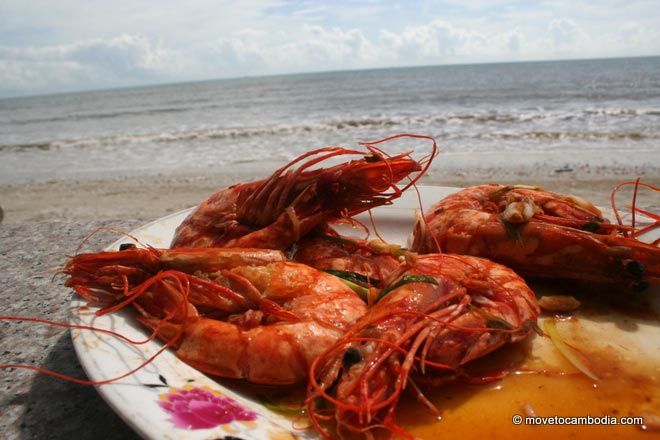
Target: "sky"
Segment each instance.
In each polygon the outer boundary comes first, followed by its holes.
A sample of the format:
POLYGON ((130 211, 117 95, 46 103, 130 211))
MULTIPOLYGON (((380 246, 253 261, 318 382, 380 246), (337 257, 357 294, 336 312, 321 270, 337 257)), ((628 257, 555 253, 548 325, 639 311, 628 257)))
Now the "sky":
POLYGON ((0 0, 0 97, 237 77, 320 71, 427 65, 660 55, 660 6, 657 0, 566 0, 544 1, 474 0, 415 1, 358 0, 310 1, 269 0, 155 0, 0 0))

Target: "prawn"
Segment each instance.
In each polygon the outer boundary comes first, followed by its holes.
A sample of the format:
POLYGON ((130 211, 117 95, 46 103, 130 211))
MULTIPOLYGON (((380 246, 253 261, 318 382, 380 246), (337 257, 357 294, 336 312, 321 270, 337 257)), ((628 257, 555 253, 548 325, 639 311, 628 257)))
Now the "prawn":
POLYGON ((405 258, 406 252, 400 246, 387 243, 379 239, 370 240, 344 237, 340 235, 329 225, 325 225, 295 244, 293 255, 294 260, 325 271, 345 280, 357 291, 362 293, 363 299, 368 300, 368 289, 373 288, 380 289, 393 273, 397 272, 405 258))
POLYGON ((279 251, 251 249, 178 249, 133 248, 120 251, 75 255, 61 271, 69 277, 65 284, 90 302, 102 307, 96 314, 110 313, 130 305, 138 312, 138 321, 153 331, 152 336, 162 339, 182 361, 205 373, 263 384, 290 384, 306 381, 312 360, 338 340, 351 323, 365 313, 366 305, 354 292, 335 277, 302 264, 285 261, 284 255, 279 251))
POLYGON ((437 151, 435 140, 426 136, 403 134, 376 141, 363 143, 367 148, 366 152, 337 147, 327 147, 307 152, 276 171, 268 178, 247 183, 239 183, 219 190, 204 201, 182 223, 176 231, 170 247, 252 247, 284 250, 317 226, 337 218, 352 216, 378 206, 389 204, 416 181, 428 168, 437 151), (402 137, 422 138, 433 140, 433 148, 430 154, 419 162, 412 159, 409 152, 389 157, 375 144, 402 137), (311 168, 327 160, 347 156, 363 157, 326 168, 311 168), (401 189, 396 186, 398 182, 416 172, 420 172, 401 189))
POLYGON ((401 271, 380 294, 380 300, 344 334, 340 340, 313 362, 310 374, 307 404, 312 423, 326 439, 332 437, 321 425, 322 415, 316 404, 320 397, 332 406, 338 435, 372 434, 383 429, 402 437, 411 438, 395 421, 395 411, 402 393, 409 384, 430 409, 437 411, 423 396, 415 382, 441 383, 460 377, 464 366, 504 345, 524 340, 533 330, 540 311, 535 296, 523 279, 506 267, 482 258, 449 254, 420 255, 414 263, 402 266, 401 271))
POLYGON ((413 249, 420 252, 447 252, 486 257, 510 267, 522 275, 533 277, 546 277, 626 284, 636 290, 644 289, 648 284, 660 283, 660 248, 627 235, 625 226, 610 223, 592 203, 577 197, 557 194, 532 186, 488 184, 467 188, 445 198, 429 209, 415 228, 413 249))

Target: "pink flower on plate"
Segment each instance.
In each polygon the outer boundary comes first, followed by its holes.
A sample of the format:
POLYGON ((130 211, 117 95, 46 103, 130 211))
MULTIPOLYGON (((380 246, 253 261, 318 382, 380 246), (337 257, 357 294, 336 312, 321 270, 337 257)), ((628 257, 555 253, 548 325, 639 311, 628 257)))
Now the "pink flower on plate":
POLYGON ((176 427, 186 429, 208 429, 235 421, 255 421, 257 414, 242 407, 232 399, 206 388, 187 387, 180 389, 173 388, 167 393, 160 395, 159 405, 171 415, 171 420, 176 427))

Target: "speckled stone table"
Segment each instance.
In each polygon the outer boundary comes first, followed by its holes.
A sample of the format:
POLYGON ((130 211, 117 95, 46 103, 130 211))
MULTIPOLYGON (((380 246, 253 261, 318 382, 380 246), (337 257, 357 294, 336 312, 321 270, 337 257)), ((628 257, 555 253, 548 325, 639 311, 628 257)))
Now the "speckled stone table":
MULTIPOLYGON (((35 316, 57 321, 66 321, 72 292, 63 286, 63 277, 53 278, 54 273, 76 249, 86 235, 101 226, 110 226, 129 231, 144 222, 136 221, 72 222, 59 221, 53 222, 14 224, 0 224, 0 284, 1 288, 0 315, 35 316)), ((22 369, 1 369, 0 374, 0 439, 133 439, 138 437, 108 406, 93 387, 78 385, 22 369)), ((0 364, 12 363, 31 364, 80 378, 86 377, 74 351, 68 330, 31 323, 1 321, 0 326, 0 364)), ((102 230, 85 243, 84 250, 95 251, 116 240, 117 235, 102 230)))

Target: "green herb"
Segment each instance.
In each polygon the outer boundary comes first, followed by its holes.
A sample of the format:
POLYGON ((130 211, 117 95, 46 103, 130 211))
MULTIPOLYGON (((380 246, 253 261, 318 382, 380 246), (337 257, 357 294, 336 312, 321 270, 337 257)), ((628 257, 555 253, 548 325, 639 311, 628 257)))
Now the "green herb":
POLYGON ((502 321, 496 320, 491 320, 487 322, 487 327, 493 329, 509 329, 510 325, 509 324, 502 321))
POLYGON ((376 299, 376 302, 380 301, 383 297, 390 293, 391 291, 400 287, 407 284, 415 282, 422 282, 431 284, 438 285, 438 283, 436 279, 430 276, 422 275, 405 275, 392 285, 382 290, 381 291, 376 299))
POLYGON ((327 269, 325 272, 351 282, 357 284, 364 286, 366 285, 370 286, 379 287, 381 283, 381 281, 375 278, 371 278, 365 275, 350 271, 327 269))
POLYGON ((471 310, 487 319, 487 327, 493 329, 513 329, 516 327, 508 322, 480 308, 473 305, 469 305, 468 308, 471 310))
POLYGON ((336 243, 350 246, 354 247, 358 247, 358 243, 352 240, 336 236, 332 236, 323 234, 321 234, 317 236, 324 240, 336 243))
POLYGON ((340 280, 355 292, 363 301, 368 302, 368 293, 369 289, 366 288, 357 284, 353 283, 350 281, 340 278, 340 280))
POLYGON ((288 414, 297 415, 304 414, 305 412, 304 408, 300 407, 296 408, 297 407, 291 407, 279 405, 274 403, 269 400, 266 396, 260 395, 259 398, 261 404, 269 410, 283 414, 288 414))

